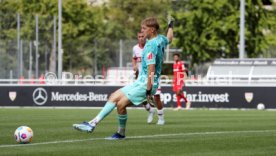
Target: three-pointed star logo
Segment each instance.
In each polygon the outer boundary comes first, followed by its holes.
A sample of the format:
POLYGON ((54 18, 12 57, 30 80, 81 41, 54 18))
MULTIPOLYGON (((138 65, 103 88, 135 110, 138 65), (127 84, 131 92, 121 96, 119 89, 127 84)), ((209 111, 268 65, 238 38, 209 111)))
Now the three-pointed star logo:
POLYGON ((44 88, 38 88, 34 90, 33 95, 33 100, 35 104, 40 105, 44 105, 47 101, 48 97, 47 92, 44 88))

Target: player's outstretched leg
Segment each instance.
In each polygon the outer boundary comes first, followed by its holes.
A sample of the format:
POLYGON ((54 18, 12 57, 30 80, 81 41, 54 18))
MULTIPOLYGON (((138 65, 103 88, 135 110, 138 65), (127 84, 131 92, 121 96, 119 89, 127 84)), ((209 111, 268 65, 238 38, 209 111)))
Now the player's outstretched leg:
POLYGON ((85 121, 83 123, 77 124, 73 124, 73 127, 77 130, 84 132, 92 133, 94 131, 95 127, 95 125, 92 125, 85 121))
POLYGON ((117 91, 111 94, 108 101, 97 116, 95 118, 88 122, 84 122, 80 124, 73 124, 73 127, 78 130, 80 131, 87 132, 93 132, 93 131, 98 123, 102 120, 108 115, 109 115, 116 106, 116 105, 120 100, 124 96, 120 90, 117 90, 117 91))
POLYGON ((83 123, 77 124, 73 124, 73 127, 78 130, 80 131, 87 132, 91 132, 89 133, 93 132, 93 131, 98 123, 103 119, 109 114, 110 114, 115 107, 115 104, 111 102, 108 101, 97 116, 92 120, 90 122, 86 122, 84 121, 83 123))

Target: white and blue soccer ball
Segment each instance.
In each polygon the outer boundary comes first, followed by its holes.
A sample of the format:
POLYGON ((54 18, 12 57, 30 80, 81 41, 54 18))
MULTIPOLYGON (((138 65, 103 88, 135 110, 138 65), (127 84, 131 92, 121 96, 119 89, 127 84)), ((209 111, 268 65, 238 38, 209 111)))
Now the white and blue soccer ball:
POLYGON ((260 110, 264 110, 265 109, 265 105, 263 103, 259 103, 257 106, 257 109, 260 110))
POLYGON ((21 126, 17 128, 14 133, 14 136, 17 143, 21 143, 25 144, 26 143, 30 143, 32 141, 33 137, 33 131, 30 127, 26 126, 21 126))

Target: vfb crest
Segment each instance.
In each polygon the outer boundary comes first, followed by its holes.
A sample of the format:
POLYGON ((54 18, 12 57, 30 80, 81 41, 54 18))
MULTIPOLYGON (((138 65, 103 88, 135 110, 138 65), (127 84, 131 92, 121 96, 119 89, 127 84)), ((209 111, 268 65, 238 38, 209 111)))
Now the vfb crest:
POLYGON ((245 94, 245 98, 248 103, 249 103, 253 100, 254 94, 251 92, 246 92, 245 94))

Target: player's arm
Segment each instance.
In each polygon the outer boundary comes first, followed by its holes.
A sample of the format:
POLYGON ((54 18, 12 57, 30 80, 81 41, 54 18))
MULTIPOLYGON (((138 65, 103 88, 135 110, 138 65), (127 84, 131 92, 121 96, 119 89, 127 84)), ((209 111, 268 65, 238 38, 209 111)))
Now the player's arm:
POLYGON ((184 77, 185 72, 188 77, 188 71, 185 67, 184 61, 183 63, 181 60, 181 67, 179 73, 180 71, 182 75, 183 74, 184 77))
POLYGON ((152 88, 154 81, 154 80, 155 64, 152 64, 148 65, 148 70, 147 85, 147 89, 146 93, 147 101, 153 108, 155 106, 153 98, 151 94, 152 88))
POLYGON ((133 70, 136 71, 138 70, 137 65, 137 58, 135 54, 135 48, 134 47, 136 46, 134 46, 132 52, 132 60, 133 70))
MULTIPOLYGON (((156 105, 154 103, 154 101, 151 93, 152 91, 152 89, 154 82, 155 67, 156 59, 154 53, 151 52, 155 49, 153 49, 149 48, 151 49, 148 49, 147 59, 145 60, 146 62, 148 72, 147 79, 147 87, 146 94, 147 102, 152 106, 156 105)), ((146 50, 143 52, 147 52, 146 50)))
POLYGON ((139 74, 138 68, 137 65, 137 57, 133 57, 132 60, 133 69, 134 73, 134 78, 137 79, 139 74))
POLYGON ((148 66, 148 77, 147 86, 147 90, 152 90, 152 88, 154 81, 154 76, 155 68, 155 64, 151 64, 149 65, 148 66))
POLYGON ((169 43, 171 43, 173 39, 173 32, 174 20, 175 19, 171 18, 169 19, 168 20, 168 24, 167 37, 169 41, 169 43))
POLYGON ((182 69, 183 75, 185 72, 188 77, 189 75, 188 70, 185 66, 185 64, 186 63, 182 62, 182 69))
POLYGON ((185 68, 184 72, 185 72, 188 77, 189 75, 188 69, 185 68))
POLYGON ((133 70, 136 71, 138 70, 137 65, 137 57, 133 57, 132 60, 133 70))
POLYGON ((169 43, 171 43, 173 39, 173 28, 168 28, 167 35, 167 37, 169 41, 169 43))

